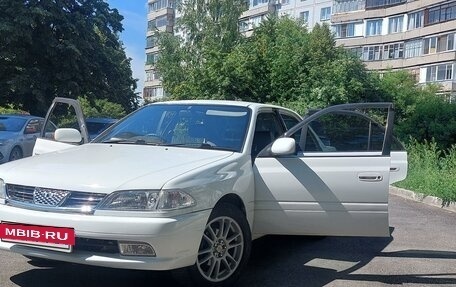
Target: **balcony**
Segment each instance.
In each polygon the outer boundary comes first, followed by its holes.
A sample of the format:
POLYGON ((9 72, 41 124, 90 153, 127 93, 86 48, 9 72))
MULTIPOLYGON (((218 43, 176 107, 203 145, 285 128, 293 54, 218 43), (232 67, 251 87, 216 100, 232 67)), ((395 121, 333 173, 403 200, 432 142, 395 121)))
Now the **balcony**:
POLYGON ((365 8, 368 9, 375 9, 384 8, 397 5, 404 4, 408 1, 406 0, 366 0, 366 4, 365 8))

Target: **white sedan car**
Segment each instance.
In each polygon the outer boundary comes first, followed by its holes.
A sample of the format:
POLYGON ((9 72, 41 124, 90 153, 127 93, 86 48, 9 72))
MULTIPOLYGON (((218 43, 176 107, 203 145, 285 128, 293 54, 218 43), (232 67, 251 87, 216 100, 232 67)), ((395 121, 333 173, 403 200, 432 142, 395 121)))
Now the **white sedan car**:
MULTIPOLYGON (((112 126, 90 143, 79 145, 87 136, 83 119, 79 118, 80 129, 60 128, 37 143, 37 150, 61 149, 0 166, 0 248, 28 256, 107 267, 149 270, 169 270, 186 267, 197 285, 223 286, 233 284, 248 260, 253 239, 269 234, 360 236, 389 236, 388 211, 388 184, 404 179, 407 172, 407 156, 401 145, 392 136, 394 110, 391 103, 350 104, 330 107, 313 113, 303 119, 293 111, 273 105, 223 101, 177 101, 151 104, 136 111, 112 126), (362 112, 374 109, 371 115, 385 123, 385 128, 362 112)), ((56 125, 69 121, 53 118, 56 125)))

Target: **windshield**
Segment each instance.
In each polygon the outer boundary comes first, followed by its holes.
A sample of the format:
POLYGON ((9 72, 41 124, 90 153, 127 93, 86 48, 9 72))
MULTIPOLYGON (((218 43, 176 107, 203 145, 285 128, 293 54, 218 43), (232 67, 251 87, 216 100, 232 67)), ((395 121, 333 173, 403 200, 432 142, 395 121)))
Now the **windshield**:
POLYGON ((21 130, 24 126, 26 122, 26 119, 20 118, 10 117, 0 116, 0 131, 17 132, 21 130))
POLYGON ((94 142, 129 144, 145 144, 171 146, 177 146, 197 148, 219 149, 240 152, 243 146, 250 117, 250 110, 244 107, 221 105, 175 104, 153 104, 145 107, 132 114, 114 126, 94 142))

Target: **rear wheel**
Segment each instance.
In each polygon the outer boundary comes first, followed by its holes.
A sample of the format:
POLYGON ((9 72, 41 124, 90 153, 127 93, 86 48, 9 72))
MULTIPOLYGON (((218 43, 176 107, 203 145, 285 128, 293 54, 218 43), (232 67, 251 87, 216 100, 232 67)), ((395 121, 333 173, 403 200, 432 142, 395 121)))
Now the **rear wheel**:
POLYGON ((23 157, 23 153, 20 147, 17 146, 13 148, 11 152, 9 157, 9 161, 13 161, 19 159, 21 159, 23 157))
POLYGON ((196 264, 191 267, 191 273, 193 278, 199 286, 230 286, 237 280, 250 255, 251 245, 251 235, 249 226, 245 216, 238 208, 230 204, 220 204, 214 210, 211 215, 205 228, 199 249, 196 264))

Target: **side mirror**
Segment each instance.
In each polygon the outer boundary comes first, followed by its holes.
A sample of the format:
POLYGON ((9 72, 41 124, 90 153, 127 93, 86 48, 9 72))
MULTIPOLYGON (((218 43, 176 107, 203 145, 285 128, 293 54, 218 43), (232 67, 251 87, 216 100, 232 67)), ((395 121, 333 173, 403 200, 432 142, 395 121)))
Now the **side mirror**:
POLYGON ((296 143, 294 138, 290 138, 284 137, 286 138, 279 138, 275 140, 271 147, 271 151, 273 155, 288 155, 295 154, 296 150, 296 143))
POLYGON ((60 128, 55 130, 54 139, 59 142, 78 144, 82 141, 82 137, 81 134, 78 130, 71 128, 60 128))

